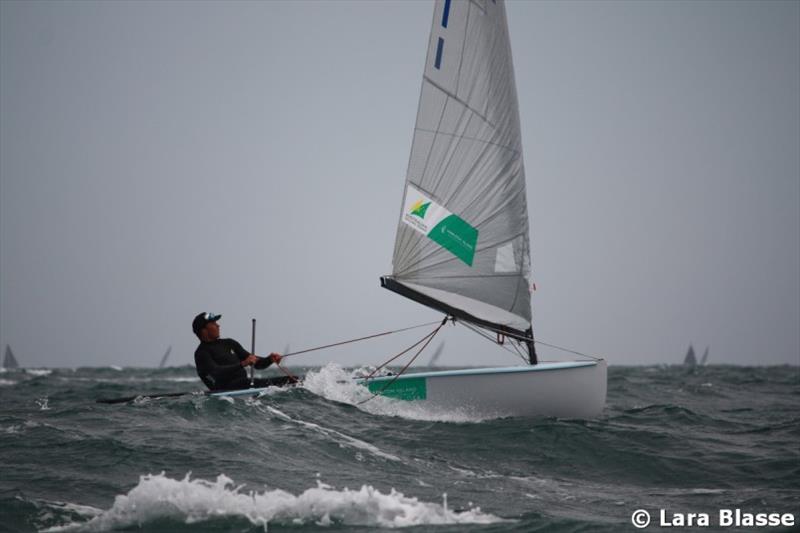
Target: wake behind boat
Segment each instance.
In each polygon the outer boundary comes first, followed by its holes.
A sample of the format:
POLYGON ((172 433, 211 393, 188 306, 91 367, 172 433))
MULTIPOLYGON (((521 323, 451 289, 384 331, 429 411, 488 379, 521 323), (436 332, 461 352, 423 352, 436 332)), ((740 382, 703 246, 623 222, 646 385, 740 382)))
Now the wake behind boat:
POLYGON ((603 360, 539 363, 534 343, 530 297, 531 277, 528 215, 518 107, 504 2, 500 1, 484 3, 436 1, 401 211, 394 249, 392 274, 381 278, 381 286, 452 317, 457 322, 525 351, 528 366, 444 371, 365 379, 370 390, 377 393, 497 416, 529 416, 592 417, 602 412, 606 395, 606 364, 603 360))

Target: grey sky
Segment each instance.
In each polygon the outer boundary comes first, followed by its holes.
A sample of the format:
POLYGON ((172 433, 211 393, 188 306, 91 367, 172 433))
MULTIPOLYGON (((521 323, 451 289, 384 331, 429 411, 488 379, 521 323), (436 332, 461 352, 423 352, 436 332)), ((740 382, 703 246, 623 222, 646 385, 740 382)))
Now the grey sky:
MULTIPOLYGON (((171 364, 190 363, 196 342, 188 324, 203 309, 222 313, 223 334, 249 344, 250 317, 258 318, 258 351, 297 349, 437 319, 438 314, 380 288, 377 277, 388 274, 432 13, 428 2, 4 2, 0 2, 0 345, 10 344, 24 366, 124 365, 156 366, 168 345, 173 345, 171 364)), ((534 276, 539 289, 533 296, 534 330, 541 340, 606 357, 612 365, 680 362, 690 341, 700 350, 711 345, 711 363, 764 364, 800 362, 800 2, 509 2, 508 12, 521 114, 531 222, 534 276)), ((440 364, 512 364, 517 360, 461 328, 447 328, 440 364)), ((405 336, 296 359, 297 363, 379 363, 425 333, 420 330, 405 336)), ((542 347, 544 359, 560 355, 542 347)))

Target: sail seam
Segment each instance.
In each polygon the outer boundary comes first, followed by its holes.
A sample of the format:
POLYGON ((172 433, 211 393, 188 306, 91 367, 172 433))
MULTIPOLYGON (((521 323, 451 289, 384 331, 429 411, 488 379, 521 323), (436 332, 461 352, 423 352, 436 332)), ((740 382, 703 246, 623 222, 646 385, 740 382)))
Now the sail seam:
POLYGON ((471 140, 485 144, 501 148, 509 151, 518 155, 520 154, 520 150, 516 148, 488 140, 481 139, 476 137, 445 132, 445 131, 422 128, 418 127, 414 130, 428 133, 437 134, 471 140))
POLYGON ((448 97, 463 105, 466 108, 482 119, 487 124, 496 130, 497 128, 495 124, 491 121, 484 114, 477 110, 455 94, 447 90, 433 80, 428 76, 424 74, 423 79, 448 97))

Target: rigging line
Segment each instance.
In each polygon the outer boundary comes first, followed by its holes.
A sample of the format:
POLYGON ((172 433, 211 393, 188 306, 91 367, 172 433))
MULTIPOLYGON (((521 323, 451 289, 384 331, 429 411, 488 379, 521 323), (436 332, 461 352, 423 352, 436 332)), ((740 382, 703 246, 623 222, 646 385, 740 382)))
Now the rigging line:
POLYGON ((278 368, 290 379, 292 383, 298 383, 299 379, 286 369, 278 363, 275 363, 278 368))
POLYGON ((493 339, 488 335, 479 329, 468 322, 462 320, 458 323, 462 324, 469 329, 480 336, 484 338, 493 344, 500 347, 502 349, 507 351, 513 355, 519 355, 523 360, 527 360, 520 354, 516 353, 512 351, 504 345, 498 345, 495 339, 493 339))
MULTIPOLYGON (((598 361, 602 360, 602 358, 594 356, 549 343, 544 342, 533 338, 520 335, 521 336, 515 336, 516 340, 521 341, 530 341, 540 345, 556 349, 598 361)), ((486 325, 481 325, 480 327, 487 330, 505 335, 508 337, 508 333, 496 328, 486 325)), ((467 327, 471 326, 468 322, 462 321, 467 327)), ((494 342, 490 337, 486 336, 490 341, 494 342)))
POLYGON ((597 357, 566 348, 544 342, 540 340, 534 340, 535 343, 538 344, 560 350, 577 355, 584 356, 582 357, 587 357, 593 360, 598 361, 602 360, 602 358, 597 357))
POLYGON ((446 323, 450 318, 449 316, 445 316, 441 323, 432 333, 427 336, 427 339, 424 344, 417 352, 400 371, 400 372, 389 381, 377 392, 376 392, 370 397, 358 403, 360 405, 369 401, 382 393, 396 381, 408 368, 429 344, 438 332, 446 323))
POLYGON ((524 360, 527 361, 527 359, 524 355, 523 352, 520 351, 521 343, 515 339, 511 339, 511 345, 519 356, 524 360))
POLYGON ((309 352, 337 346, 360 341, 387 335, 406 331, 432 325, 438 323, 438 321, 435 321, 408 327, 396 330, 388 331, 367 336, 321 346, 298 351, 289 353, 281 356, 284 358, 309 352))
POLYGON ((383 363, 377 367, 368 375, 363 379, 368 380, 371 378, 380 370, 399 357, 403 355, 434 335, 439 328, 437 327, 434 331, 428 334, 418 341, 412 345, 383 363))

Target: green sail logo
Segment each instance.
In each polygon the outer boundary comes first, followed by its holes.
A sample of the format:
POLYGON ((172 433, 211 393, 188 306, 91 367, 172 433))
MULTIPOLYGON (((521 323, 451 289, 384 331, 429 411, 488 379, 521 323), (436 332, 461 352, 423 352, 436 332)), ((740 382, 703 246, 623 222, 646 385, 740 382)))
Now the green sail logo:
POLYGON ((428 209, 432 202, 423 203, 422 198, 415 203, 411 207, 410 214, 418 217, 424 219, 426 213, 428 209))
POLYGON ((451 253, 468 266, 472 266, 477 249, 478 235, 479 231, 465 220, 449 211, 443 206, 409 184, 407 189, 402 218, 402 222, 436 243, 451 253))

